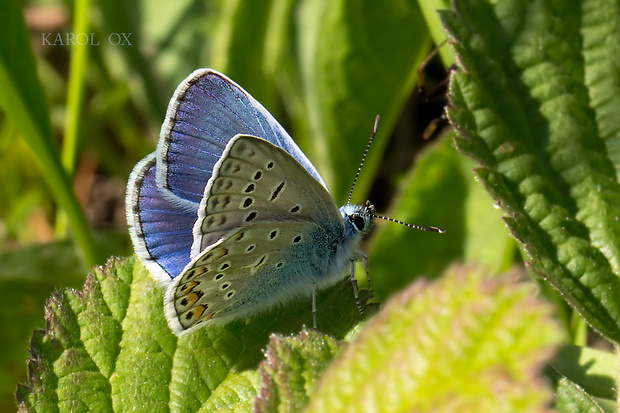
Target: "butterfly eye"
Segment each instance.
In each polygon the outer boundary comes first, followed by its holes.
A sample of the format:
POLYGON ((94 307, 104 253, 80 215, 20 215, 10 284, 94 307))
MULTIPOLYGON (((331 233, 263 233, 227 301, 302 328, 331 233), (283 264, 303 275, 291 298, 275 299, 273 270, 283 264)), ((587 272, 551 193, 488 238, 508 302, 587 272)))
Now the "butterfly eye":
POLYGON ((361 215, 356 214, 351 217, 353 225, 360 231, 364 230, 365 226, 365 221, 361 215))

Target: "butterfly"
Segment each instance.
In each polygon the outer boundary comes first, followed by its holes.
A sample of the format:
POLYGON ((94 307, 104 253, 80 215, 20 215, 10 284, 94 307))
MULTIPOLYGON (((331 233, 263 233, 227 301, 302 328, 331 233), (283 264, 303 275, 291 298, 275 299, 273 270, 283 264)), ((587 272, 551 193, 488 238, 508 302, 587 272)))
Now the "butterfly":
MULTIPOLYGON (((316 326, 316 292, 342 280, 349 265, 352 281, 355 261, 366 258, 357 250, 361 239, 369 230, 375 216, 372 204, 337 206, 319 173, 285 130, 261 104, 228 77, 211 69, 197 69, 179 85, 170 101, 157 149, 136 165, 127 183, 126 212, 132 241, 137 255, 155 279, 165 287, 164 306, 166 318, 172 331, 179 335, 203 326, 221 324, 250 317, 278 305, 312 296, 314 321, 316 326)), ((443 231, 433 227, 415 227, 439 232, 443 231)))

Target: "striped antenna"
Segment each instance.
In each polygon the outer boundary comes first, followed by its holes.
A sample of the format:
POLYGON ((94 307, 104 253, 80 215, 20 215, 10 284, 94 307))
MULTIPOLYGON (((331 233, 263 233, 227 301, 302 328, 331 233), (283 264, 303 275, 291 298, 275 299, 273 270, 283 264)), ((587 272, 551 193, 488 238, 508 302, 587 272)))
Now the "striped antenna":
POLYGON ((372 214, 372 217, 377 218, 396 223, 412 228, 420 230, 441 233, 445 233, 445 230, 436 227, 428 226, 420 226, 407 223, 391 218, 383 216, 372 214))
MULTIPOLYGON (((375 121, 372 134, 369 140, 353 182, 348 199, 347 205, 351 203, 353 191, 371 145, 375 136, 377 132, 380 116, 376 115, 375 121)), ((428 226, 420 226, 407 223, 391 218, 379 215, 371 214, 372 217, 381 219, 399 224, 415 229, 426 231, 441 233, 445 233, 445 230, 436 227, 428 226)))
POLYGON ((348 199, 347 204, 351 204, 352 195, 358 178, 367 155, 369 151, 370 147, 377 132, 379 121, 381 116, 377 115, 375 121, 372 134, 370 138, 364 153, 352 185, 348 199))

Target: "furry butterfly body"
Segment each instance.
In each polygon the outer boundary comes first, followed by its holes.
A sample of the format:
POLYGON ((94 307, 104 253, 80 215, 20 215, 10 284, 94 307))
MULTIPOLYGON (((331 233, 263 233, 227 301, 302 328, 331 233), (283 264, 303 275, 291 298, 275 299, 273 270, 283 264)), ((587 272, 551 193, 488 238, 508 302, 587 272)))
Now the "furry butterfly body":
POLYGON ((199 69, 180 84, 170 103, 157 151, 137 164, 129 179, 126 202, 131 237, 137 254, 154 277, 167 288, 164 300, 166 314, 171 330, 178 334, 209 324, 220 324, 247 317, 291 300, 315 295, 317 290, 332 285, 345 277, 347 267, 362 255, 356 251, 362 236, 369 228, 373 217, 371 205, 348 205, 338 208, 319 174, 290 137, 265 109, 244 90, 222 74, 209 69, 199 69))

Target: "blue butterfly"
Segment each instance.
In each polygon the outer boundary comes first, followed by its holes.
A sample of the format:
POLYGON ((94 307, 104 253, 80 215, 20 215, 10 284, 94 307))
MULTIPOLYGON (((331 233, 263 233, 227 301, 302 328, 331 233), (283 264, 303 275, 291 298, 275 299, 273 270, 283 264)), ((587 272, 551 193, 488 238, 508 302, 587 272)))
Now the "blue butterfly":
POLYGON ((165 312, 171 330, 178 335, 202 326, 220 324, 248 317, 293 300, 312 296, 314 315, 316 292, 340 281, 350 265, 352 280, 355 260, 367 258, 356 250, 376 215, 371 204, 338 207, 318 172, 288 134, 264 107, 233 81, 212 69, 198 69, 180 84, 170 102, 157 149, 137 164, 129 178, 126 200, 127 219, 136 253, 155 279, 167 287, 164 300, 165 312))

